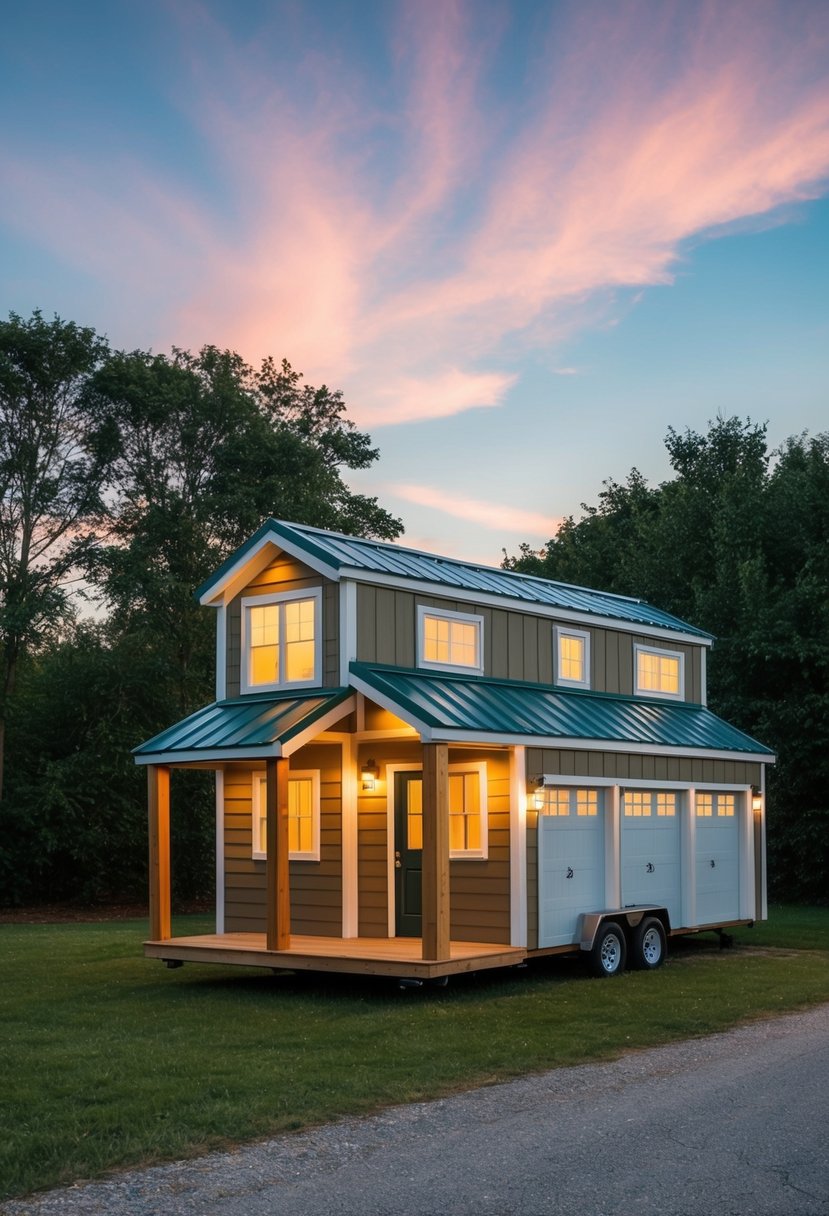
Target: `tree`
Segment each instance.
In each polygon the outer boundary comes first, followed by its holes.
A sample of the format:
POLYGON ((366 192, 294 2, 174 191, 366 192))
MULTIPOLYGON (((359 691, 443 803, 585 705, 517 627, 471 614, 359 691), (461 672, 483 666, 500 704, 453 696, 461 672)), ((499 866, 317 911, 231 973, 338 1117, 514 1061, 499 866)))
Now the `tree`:
POLYGON ((675 476, 656 488, 648 487, 635 469, 625 483, 605 482, 596 507, 584 506, 582 519, 568 518, 541 553, 522 545, 517 557, 504 557, 506 567, 645 598, 716 635, 709 668, 710 707, 769 745, 779 756, 769 778, 769 866, 771 890, 781 896, 826 902, 829 876, 829 587, 829 435, 791 438, 776 453, 768 453, 765 426, 734 418, 718 418, 705 433, 668 431, 666 442, 675 476))
POLYGON ((193 601, 193 591, 269 514, 352 533, 393 538, 402 530, 400 523, 371 498, 353 494, 342 480, 341 468, 366 468, 379 454, 344 415, 343 394, 301 384, 302 377, 285 362, 278 366, 268 358, 256 372, 236 353, 207 346, 196 355, 175 348, 170 357, 141 351, 112 355, 89 384, 89 399, 117 437, 108 539, 92 554, 89 575, 112 609, 115 630, 142 636, 151 647, 165 647, 177 688, 170 711, 184 714, 207 696, 214 659, 209 616, 193 601))
POLYGON ((87 382, 106 357, 108 346, 94 331, 57 318, 48 323, 37 310, 26 322, 13 312, 0 326, 0 646, 2 650, 2 682, 0 686, 0 799, 3 791, 7 713, 22 655, 56 634, 72 613, 66 585, 88 545, 87 531, 101 513, 101 489, 108 471, 110 451, 106 430, 84 392, 87 382))

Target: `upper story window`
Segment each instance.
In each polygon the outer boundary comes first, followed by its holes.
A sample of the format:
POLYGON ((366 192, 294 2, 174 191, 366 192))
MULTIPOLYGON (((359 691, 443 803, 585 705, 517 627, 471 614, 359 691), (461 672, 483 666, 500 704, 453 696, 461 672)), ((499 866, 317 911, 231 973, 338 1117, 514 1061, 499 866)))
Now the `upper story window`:
MULTIPOLYGON (((289 860, 320 861, 320 771, 305 771, 291 771, 288 780, 288 816, 289 860)), ((252 792, 252 856, 256 859, 266 859, 267 853, 266 776, 254 772, 252 792)))
POLYGON ((555 648, 555 683, 584 688, 590 688, 590 634, 585 631, 572 629, 560 626, 554 626, 555 648))
POLYGON ((637 644, 634 648, 635 678, 635 694, 642 695, 678 699, 684 699, 684 669, 685 655, 680 652, 658 649, 653 649, 637 644))
POLYGON ((300 591, 242 599, 242 692, 301 685, 317 685, 321 683, 321 591, 300 591))
POLYGON ((418 666, 478 674, 483 674, 483 620, 481 616, 470 615, 418 606, 418 666))

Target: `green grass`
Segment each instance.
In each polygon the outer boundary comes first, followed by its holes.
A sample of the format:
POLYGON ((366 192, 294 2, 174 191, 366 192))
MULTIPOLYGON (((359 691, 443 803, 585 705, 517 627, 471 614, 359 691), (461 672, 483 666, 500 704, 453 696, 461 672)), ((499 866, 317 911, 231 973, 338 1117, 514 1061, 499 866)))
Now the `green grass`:
MULTIPOLYGON (((629 973, 614 981, 590 980, 574 960, 538 961, 527 969, 454 978, 446 988, 399 993, 391 982, 305 975, 277 977, 263 971, 192 965, 171 972, 141 957, 144 922, 0 926, 0 1198, 96 1175, 116 1166, 162 1160, 372 1109, 385 1104, 420 1099, 544 1068, 616 1056, 626 1050, 719 1030, 748 1019, 829 1000, 829 909, 773 909, 770 924, 738 932, 735 950, 719 951, 712 936, 677 941, 666 966, 655 974, 629 973)), ((178 923, 177 932, 208 931, 211 924, 200 917, 178 923)))

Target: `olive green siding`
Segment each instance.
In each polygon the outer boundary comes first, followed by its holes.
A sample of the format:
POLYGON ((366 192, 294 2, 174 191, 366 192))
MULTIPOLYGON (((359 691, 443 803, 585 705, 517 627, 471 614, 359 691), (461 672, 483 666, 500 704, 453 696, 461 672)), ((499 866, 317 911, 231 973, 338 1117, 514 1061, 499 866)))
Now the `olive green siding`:
MULTIPOLYGON (((319 770, 321 803, 320 840, 320 861, 290 861, 291 930, 299 934, 341 937, 342 926, 341 751, 338 745, 312 744, 291 756, 290 767, 295 770, 319 770)), ((230 932, 264 932, 266 927, 266 862, 252 859, 252 770, 234 767, 226 770, 224 780, 225 931, 230 932)))
MULTIPOLYGON (((623 785, 626 780, 667 781, 687 782, 690 787, 695 784, 760 785, 763 765, 743 760, 717 760, 701 758, 534 748, 529 747, 526 752, 527 789, 534 790, 537 779, 543 774, 576 777, 584 776, 586 786, 592 778, 614 779, 623 785)), ((538 903, 537 869, 538 865, 537 832, 537 812, 530 808, 527 813, 527 888, 528 948, 537 949, 538 903)))
MULTIPOLYGON (((484 645, 484 675, 491 678, 523 680, 550 684, 554 682, 553 634, 555 621, 526 611, 510 611, 393 589, 359 584, 357 590, 357 660, 371 663, 381 663, 407 668, 416 667, 417 606, 480 615, 483 619, 484 645)), ((634 695, 634 643, 640 643, 653 648, 679 651, 685 655, 685 700, 700 703, 702 695, 702 647, 675 643, 671 640, 657 640, 634 633, 579 624, 578 628, 589 633, 591 641, 591 686, 595 691, 634 695)))
POLYGON ((336 583, 322 577, 303 564, 286 554, 282 554, 257 576, 229 603, 226 616, 226 695, 232 698, 241 694, 241 598, 255 595, 322 587, 323 671, 323 687, 336 687, 340 684, 339 661, 339 589, 336 583))
MULTIPOLYGON (((450 860, 450 933, 453 940, 474 941, 510 944, 509 764, 508 751, 450 749, 449 764, 487 762, 488 856, 486 860, 450 860)), ((387 764, 421 766, 422 752, 419 742, 377 742, 361 744, 359 762, 374 758, 381 772, 375 792, 361 792, 358 801, 358 880, 359 936, 386 937, 388 933, 389 906, 388 899, 388 793, 387 764)))

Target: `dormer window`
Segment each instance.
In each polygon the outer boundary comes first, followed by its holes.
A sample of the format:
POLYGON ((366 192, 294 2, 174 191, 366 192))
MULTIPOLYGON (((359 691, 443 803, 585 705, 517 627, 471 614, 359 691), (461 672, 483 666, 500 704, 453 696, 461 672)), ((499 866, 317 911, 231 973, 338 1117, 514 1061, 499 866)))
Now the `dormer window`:
POLYGON ((684 667, 685 657, 682 652, 650 648, 640 645, 634 645, 635 691, 637 695, 676 699, 684 699, 684 667))
POLYGON ((590 688, 590 634, 586 631, 554 626, 555 642, 555 659, 556 663, 555 682, 560 685, 582 688, 590 688))
POLYGON ((418 606, 418 667, 478 674, 483 674, 483 617, 418 606))
POLYGON ((295 686, 314 686, 321 684, 321 594, 319 590, 281 593, 242 599, 242 692, 249 692, 295 686))

